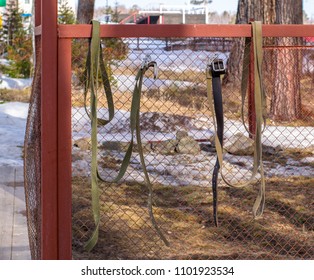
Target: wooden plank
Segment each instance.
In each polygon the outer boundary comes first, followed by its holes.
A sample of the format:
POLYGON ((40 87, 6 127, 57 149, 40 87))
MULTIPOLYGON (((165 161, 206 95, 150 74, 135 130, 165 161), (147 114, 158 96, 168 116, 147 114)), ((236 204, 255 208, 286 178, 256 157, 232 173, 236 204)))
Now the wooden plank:
POLYGON ((23 183, 23 167, 2 166, 4 167, 0 167, 0 241, 0 259, 30 259, 30 255, 26 214, 25 197, 23 183))
POLYGON ((314 25, 312 24, 305 25, 285 24, 287 25, 279 24, 274 24, 270 25, 263 25, 263 36, 266 37, 313 37, 314 35, 314 25))
MULTIPOLYGON (((109 25, 101 25, 101 37, 150 37, 154 38, 175 37, 243 37, 251 35, 251 29, 250 25, 219 25, 191 24, 157 25, 109 25)), ((58 25, 59 33, 59 38, 89 38, 91 35, 91 25, 58 25)))
MULTIPOLYGON (((150 37, 154 38, 173 37, 247 37, 251 36, 251 26, 248 24, 239 25, 217 24, 199 24, 162 25, 164 24, 156 25, 109 25, 101 25, 101 37, 123 37, 127 38, 134 37, 150 37)), ((294 25, 263 25, 263 37, 314 37, 314 25, 294 25)), ((59 38, 90 38, 91 34, 91 25, 58 25, 58 34, 59 38)))
POLYGON ((72 116, 71 87, 71 77, 72 73, 71 68, 72 64, 71 57, 71 39, 59 39, 58 44, 58 107, 58 224, 59 222, 58 231, 59 238, 58 239, 59 252, 58 259, 72 259, 72 138, 71 134, 72 130, 71 121, 72 116))
POLYGON ((34 8, 35 16, 35 26, 37 26, 41 25, 41 4, 42 0, 34 0, 34 4, 35 10, 34 8))
POLYGON ((45 260, 58 259, 58 221, 57 200, 58 196, 57 192, 58 188, 58 170, 57 161, 58 153, 57 129, 58 119, 57 108, 58 104, 57 99, 57 12, 57 1, 41 1, 41 24, 42 28, 41 43, 42 66, 41 79, 41 204, 42 208, 41 211, 42 215, 41 224, 41 258, 45 260))
POLYGON ((10 260, 11 258, 12 245, 13 225, 13 216, 14 206, 13 208, 14 200, 14 188, 3 185, 0 185, 0 260, 10 260))
POLYGON ((25 201, 24 187, 18 186, 20 187, 15 187, 14 197, 15 203, 14 201, 13 218, 13 223, 12 246, 12 260, 27 260, 31 259, 29 244, 28 234, 27 227, 26 210, 25 201))

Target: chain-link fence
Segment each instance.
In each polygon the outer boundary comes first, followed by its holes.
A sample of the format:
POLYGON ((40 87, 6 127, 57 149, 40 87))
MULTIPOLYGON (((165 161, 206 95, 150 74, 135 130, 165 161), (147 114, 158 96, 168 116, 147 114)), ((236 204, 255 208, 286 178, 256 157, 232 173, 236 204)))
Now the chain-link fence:
MULTIPOLYGON (((268 121, 263 136, 263 156, 266 178, 266 205, 263 217, 252 220, 252 206, 258 191, 258 181, 250 186, 242 188, 231 188, 220 181, 218 191, 219 227, 215 228, 212 216, 212 191, 211 186, 212 172, 216 159, 214 143, 214 127, 206 96, 206 65, 214 56, 225 60, 229 70, 222 81, 225 122, 225 153, 223 172, 227 179, 235 183, 243 182, 250 177, 253 161, 252 141, 248 136, 241 121, 240 83, 242 70, 240 64, 232 65, 232 49, 242 44, 238 39, 176 38, 161 39, 142 38, 138 39, 103 39, 106 61, 110 76, 116 113, 114 118, 108 125, 98 127, 99 152, 98 156, 100 174, 109 181, 100 184, 101 218, 99 243, 90 253, 82 249, 94 230, 91 205, 90 168, 90 121, 83 107, 84 68, 87 42, 83 40, 73 41, 73 89, 72 93, 73 119, 73 257, 77 259, 311 259, 314 255, 313 233, 314 139, 314 47, 299 39, 297 48, 289 45, 294 39, 286 37, 279 43, 267 38, 264 43, 264 83, 267 99, 268 121), (141 134, 148 173, 153 184, 153 211, 158 224, 170 243, 170 247, 165 246, 156 233, 150 220, 147 205, 148 194, 136 145, 124 179, 117 183, 109 183, 116 177, 130 140, 130 110, 135 77, 143 58, 147 54, 158 63, 159 77, 155 80, 149 71, 144 81, 140 120, 141 134)), ((108 113, 105 96, 100 90, 98 115, 105 117, 108 113)))
POLYGON ((36 57, 36 68, 34 74, 29 108, 26 128, 24 146, 24 181, 25 191, 26 207, 29 241, 32 259, 41 259, 41 68, 40 39, 36 39, 37 52, 36 57))

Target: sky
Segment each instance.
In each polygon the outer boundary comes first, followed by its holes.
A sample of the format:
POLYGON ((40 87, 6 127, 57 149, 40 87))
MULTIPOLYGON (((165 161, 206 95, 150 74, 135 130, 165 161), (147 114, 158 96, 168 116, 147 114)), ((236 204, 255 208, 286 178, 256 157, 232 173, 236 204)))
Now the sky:
MULTIPOLYGON (((136 4, 143 8, 147 7, 147 8, 152 6, 159 7, 159 3, 165 3, 168 5, 182 5, 191 1, 187 0, 150 0, 146 1, 140 0, 117 0, 119 4, 125 5, 126 7, 130 7, 134 4, 136 4)), ((213 0, 209 7, 210 11, 216 11, 220 13, 224 11, 236 11, 237 7, 238 0, 213 0)), ((310 18, 314 18, 314 0, 303 0, 304 9, 310 18)), ((96 7, 105 6, 107 0, 96 0, 96 7)), ((115 0, 108 0, 108 4, 113 7, 116 0, 115 0)))

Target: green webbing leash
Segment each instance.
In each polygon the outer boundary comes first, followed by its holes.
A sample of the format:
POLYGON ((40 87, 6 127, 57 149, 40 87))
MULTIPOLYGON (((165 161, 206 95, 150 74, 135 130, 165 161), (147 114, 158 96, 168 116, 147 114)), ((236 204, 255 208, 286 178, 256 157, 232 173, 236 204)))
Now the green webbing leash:
MULTIPOLYGON (((92 150, 91 171, 92 209, 95 226, 94 232, 85 245, 85 249, 89 251, 98 243, 100 219, 100 206, 98 181, 109 182, 101 177, 98 171, 97 152, 98 141, 97 140, 97 125, 107 125, 114 117, 114 106, 112 93, 107 72, 103 60, 102 49, 100 39, 100 23, 96 21, 92 21, 92 37, 89 44, 89 49, 86 64, 86 69, 85 73, 87 78, 84 90, 84 95, 85 109, 87 114, 91 120, 91 142, 92 150), (108 120, 97 118, 97 103, 98 99, 97 94, 99 74, 99 67, 101 72, 101 78, 106 95, 109 114, 108 120), (90 89, 90 114, 87 108, 87 94, 90 89)), ((121 167, 117 176, 112 182, 118 182, 124 175, 130 162, 131 157, 134 144, 134 131, 136 135, 138 149, 145 178, 145 181, 149 191, 148 204, 149 216, 156 231, 165 244, 169 247, 169 243, 160 230, 153 215, 152 196, 152 187, 145 164, 140 134, 140 124, 139 120, 140 112, 140 102, 143 79, 146 71, 151 67, 157 70, 155 62, 149 62, 145 60, 140 69, 136 77, 136 82, 133 94, 130 117, 130 125, 132 137, 129 146, 122 162, 121 167)))
POLYGON ((89 251, 95 246, 98 240, 100 219, 100 210, 99 195, 98 180, 99 176, 97 158, 97 148, 98 144, 97 137, 97 126, 101 124, 102 125, 108 124, 114 117, 114 110, 112 94, 107 73, 105 67, 102 54, 102 48, 100 38, 100 22, 92 20, 92 37, 89 43, 89 49, 86 64, 86 82, 84 90, 84 96, 85 110, 91 121, 91 143, 92 149, 91 172, 91 183, 92 205, 92 209, 95 226, 95 229, 91 237, 84 247, 89 251), (98 98, 97 94, 99 74, 99 67, 101 71, 101 78, 106 93, 109 116, 108 120, 97 118, 97 108, 98 98), (90 90, 90 113, 88 112, 86 102, 87 104, 87 98, 88 90, 90 90))
POLYGON ((263 212, 265 204, 265 181, 263 164, 262 157, 262 126, 266 124, 265 112, 266 104, 266 99, 265 94, 263 89, 262 64, 263 59, 262 38, 262 22, 253 22, 252 25, 253 40, 254 54, 254 100, 255 104, 256 124, 256 131, 254 136, 255 144, 255 149, 256 159, 254 163, 257 166, 256 169, 260 168, 261 182, 259 192, 255 202, 253 206, 253 213, 254 217, 261 216, 263 212))
POLYGON ((169 243, 159 228, 155 219, 153 212, 153 201, 152 203, 153 188, 147 170, 145 162, 141 139, 140 122, 140 104, 142 88, 143 81, 146 71, 150 68, 154 68, 154 77, 156 80, 157 74, 157 66, 156 62, 150 60, 150 56, 146 56, 139 70, 135 79, 136 81, 135 87, 133 92, 133 96, 131 105, 130 122, 131 136, 131 140, 126 154, 121 166, 121 168, 117 178, 114 180, 116 181, 120 180, 124 174, 129 164, 130 158, 133 150, 134 142, 134 131, 136 138, 138 151, 145 179, 145 183, 148 189, 148 205, 149 215, 152 223, 157 233, 167 247, 169 243))
POLYGON ((110 84, 109 79, 104 62, 101 43, 100 38, 100 23, 94 20, 90 23, 92 23, 92 37, 89 42, 89 48, 86 63, 85 73, 86 80, 84 90, 84 101, 86 114, 92 119, 91 113, 87 109, 87 96, 89 88, 91 92, 91 101, 92 103, 92 98, 96 98, 95 102, 97 102, 97 92, 99 79, 99 67, 101 72, 101 79, 104 89, 106 96, 109 114, 109 118, 108 120, 97 118, 97 125, 105 125, 113 119, 114 115, 114 106, 110 84))
MULTIPOLYGON (((133 91, 133 95, 131 105, 130 120, 130 124, 131 140, 117 176, 113 182, 118 182, 124 175, 129 165, 131 156, 133 151, 134 143, 134 133, 135 135, 137 144, 138 152, 140 159, 145 179, 145 183, 148 189, 148 209, 150 218, 153 225, 157 233, 164 243, 169 247, 169 243, 165 237, 162 233, 158 226, 153 213, 153 203, 152 201, 153 189, 147 170, 145 162, 143 149, 142 146, 140 126, 140 104, 141 96, 143 81, 146 71, 150 68, 154 68, 154 77, 156 80, 157 74, 157 66, 156 62, 150 60, 150 56, 146 56, 139 70, 135 79, 136 83, 133 91)), ((100 178, 102 181, 104 180, 100 178)))
MULTIPOLYGON (((256 118, 256 128, 254 138, 254 151, 253 170, 251 176, 247 182, 239 185, 235 185, 229 182, 224 176, 221 168, 223 165, 223 145, 217 134, 217 126, 215 116, 216 114, 213 105, 213 100, 211 84, 213 79, 210 66, 206 71, 207 81, 207 93, 209 105, 212 112, 215 134, 215 142, 217 157, 219 163, 220 171, 222 178, 227 185, 231 187, 245 187, 252 183, 259 171, 261 178, 261 183, 258 195, 253 206, 253 214, 254 218, 262 215, 265 203, 265 182, 262 158, 262 144, 261 139, 263 122, 265 125, 265 120, 264 116, 265 110, 265 97, 262 85, 262 26, 261 22, 252 22, 252 29, 254 49, 254 86, 255 93, 254 97, 256 118)), ((247 67, 250 63, 250 48, 251 40, 246 38, 244 59, 243 63, 245 67, 242 75, 241 93, 242 101, 242 115, 244 110, 243 109, 247 88, 249 72, 247 67)), ((215 198, 217 194, 217 189, 215 194, 213 192, 214 200, 214 216, 215 224, 218 225, 217 210, 217 197, 215 198)))

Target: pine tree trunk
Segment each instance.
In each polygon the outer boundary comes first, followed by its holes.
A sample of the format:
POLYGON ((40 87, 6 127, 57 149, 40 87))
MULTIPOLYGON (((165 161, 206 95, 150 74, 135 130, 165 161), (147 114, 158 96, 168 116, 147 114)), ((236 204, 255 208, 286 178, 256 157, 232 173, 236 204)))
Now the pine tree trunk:
MULTIPOLYGON (((301 102, 300 87, 298 77, 301 70, 301 58, 297 51, 290 50, 281 48, 281 49, 270 50, 264 51, 264 57, 267 65, 264 65, 264 81, 268 82, 269 86, 272 90, 267 93, 271 95, 270 114, 275 120, 290 121, 300 118, 301 112, 301 102)), ((303 14, 302 0, 239 0, 236 21, 237 24, 246 24, 252 20, 259 20, 266 24, 302 24, 303 14)), ((234 86, 239 86, 241 77, 244 45, 244 39, 237 39, 234 44, 232 51, 231 51, 227 67, 227 73, 224 78, 224 84, 230 83, 234 86)), ((292 38, 265 38, 263 44, 280 46, 289 45, 297 45, 300 43, 298 39, 292 38)))
POLYGON ((89 24, 90 22, 93 18, 94 12, 94 8, 95 0, 79 0, 78 3, 77 18, 77 22, 80 24, 89 24))
MULTIPOLYGON (((242 65, 244 50, 244 38, 236 38, 229 57, 227 64, 227 71, 225 75, 223 80, 223 84, 231 84, 238 87, 241 81, 240 79, 242 71, 242 65)), ((249 18, 248 9, 250 0, 239 0, 238 5, 236 19, 236 24, 246 24, 249 22, 249 18)))
MULTIPOLYGON (((239 0, 238 5, 236 19, 236 24, 248 24, 249 22, 254 20, 261 21, 264 23, 270 23, 274 22, 273 8, 275 0, 239 0)), ((237 86, 241 83, 242 64, 244 51, 244 38, 240 38, 235 40, 235 42, 231 51, 230 56, 228 62, 227 72, 224 78, 224 84, 232 83, 232 85, 237 86)))
MULTIPOLYGON (((301 99, 299 75, 301 71, 301 62, 302 60, 298 51, 296 50, 285 48, 279 48, 274 51, 275 72, 274 87, 272 92, 270 114, 274 120, 287 121, 292 121, 301 117, 301 99)), ((276 0, 276 23, 283 24, 302 24, 303 14, 302 1, 288 0, 276 0)), ((277 38, 276 45, 280 46, 291 45, 298 45, 301 41, 297 38, 277 38)))
MULTIPOLYGON (((298 53, 297 53, 290 49, 282 48, 274 51, 275 69, 275 77, 273 86, 273 90, 271 100, 271 115, 274 120, 287 121, 292 121, 301 117, 301 105, 300 86, 300 82, 298 78, 298 74, 300 73, 300 61, 298 53)), ((290 45, 293 39, 289 38, 282 38, 277 42, 283 45, 290 45)))

